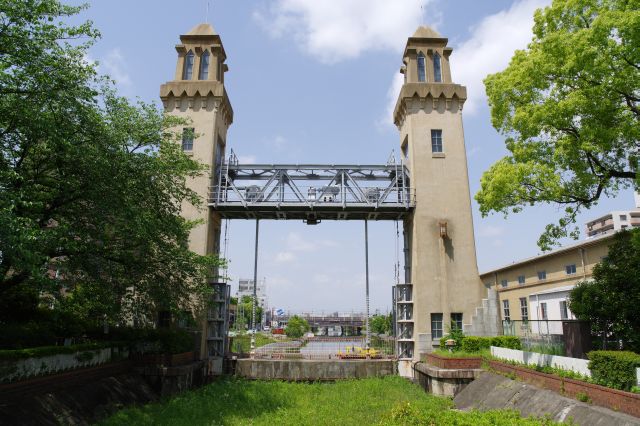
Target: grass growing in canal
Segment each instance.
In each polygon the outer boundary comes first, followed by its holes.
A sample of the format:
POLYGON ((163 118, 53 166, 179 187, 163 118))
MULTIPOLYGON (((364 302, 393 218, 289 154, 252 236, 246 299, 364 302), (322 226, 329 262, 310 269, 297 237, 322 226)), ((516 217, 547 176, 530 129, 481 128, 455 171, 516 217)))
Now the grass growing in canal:
POLYGON ((164 402, 122 410, 103 422, 103 425, 262 425, 452 425, 464 426, 549 425, 554 423, 545 420, 522 419, 512 411, 472 412, 468 413, 451 410, 453 404, 449 399, 436 397, 427 394, 419 387, 400 377, 391 377, 343 381, 332 383, 295 383, 276 381, 252 381, 230 378, 217 381, 198 390, 186 393, 164 402))
MULTIPOLYGON (((234 352, 246 353, 250 352, 250 348, 251 334, 244 334, 233 337, 231 341, 231 350, 234 352)), ((260 347, 265 345, 271 343, 277 342, 279 340, 264 335, 260 333, 256 333, 256 347, 260 347)))

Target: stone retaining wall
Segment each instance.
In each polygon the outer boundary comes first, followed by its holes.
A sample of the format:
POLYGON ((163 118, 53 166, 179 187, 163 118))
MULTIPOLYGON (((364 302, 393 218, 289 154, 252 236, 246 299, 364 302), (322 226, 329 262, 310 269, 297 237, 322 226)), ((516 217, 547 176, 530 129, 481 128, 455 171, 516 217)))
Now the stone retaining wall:
POLYGON ((426 361, 430 364, 443 369, 477 369, 481 368, 482 362, 482 357, 473 357, 461 358, 447 357, 438 355, 431 353, 426 355, 426 361))
POLYGON ((236 365, 236 375, 243 378, 266 380, 309 381, 325 381, 360 378, 377 377, 396 374, 396 366, 393 360, 278 360, 254 359, 238 359, 236 365))
POLYGON ((457 408, 463 410, 478 410, 483 411, 497 409, 506 409, 515 410, 525 417, 547 417, 556 422, 565 422, 578 426, 640 426, 640 419, 629 415, 586 403, 562 396, 552 391, 538 388, 521 381, 515 381, 501 375, 488 372, 484 372, 476 380, 471 383, 454 398, 454 403, 457 408))
POLYGON ((420 362, 415 364, 414 369, 414 377, 424 390, 435 395, 452 397, 456 395, 481 374, 482 370, 478 369, 446 369, 420 362))
POLYGON ((49 393, 91 383, 98 380, 108 377, 123 374, 130 372, 133 364, 129 361, 121 361, 93 367, 83 368, 71 370, 66 372, 37 377, 17 382, 6 384, 0 384, 0 401, 4 401, 22 398, 23 397, 49 393))
POLYGON ((496 371, 509 374, 513 374, 528 383, 551 390, 564 395, 575 398, 579 394, 584 394, 589 398, 592 403, 598 405, 635 416, 640 418, 640 394, 631 393, 609 388, 594 384, 540 372, 530 369, 511 365, 496 361, 489 361, 489 366, 496 371))

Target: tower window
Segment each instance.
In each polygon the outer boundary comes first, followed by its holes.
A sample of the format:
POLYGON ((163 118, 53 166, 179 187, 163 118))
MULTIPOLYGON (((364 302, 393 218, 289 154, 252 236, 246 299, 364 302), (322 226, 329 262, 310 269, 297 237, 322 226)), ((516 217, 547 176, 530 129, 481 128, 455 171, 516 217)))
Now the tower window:
POLYGON ((183 128, 182 141, 182 150, 185 151, 192 151, 193 149, 194 135, 194 128, 183 128))
POLYGON ((463 330, 463 314, 461 313, 451 313, 451 329, 463 330))
POLYGON ((210 57, 208 50, 205 50, 203 54, 201 56, 200 67, 199 76, 199 80, 208 80, 209 69, 210 57))
POLYGON ((401 146, 401 148, 402 154, 405 160, 407 160, 409 159, 408 140, 408 136, 406 136, 401 146))
POLYGON ((431 313, 431 326, 432 340, 439 339, 443 336, 443 313, 431 313))
POLYGON ((528 309, 527 298, 523 297, 519 299, 520 301, 520 305, 522 321, 524 322, 528 321, 528 309))
POLYGON ((434 72, 434 81, 436 82, 440 82, 442 81, 441 62, 441 58, 439 54, 437 53, 436 52, 433 58, 434 72))
POLYGON ((421 82, 425 82, 426 80, 426 65, 425 56, 421 53, 419 53, 418 58, 418 81, 421 82))
POLYGON ((185 58, 185 61, 183 73, 183 80, 190 80, 192 79, 194 60, 194 55, 192 51, 190 50, 187 54, 185 58))
POLYGON ((443 151, 442 130, 436 129, 438 130, 431 130, 431 136, 432 152, 435 153, 442 153, 443 151))
POLYGON ((545 302, 541 303, 540 304, 541 319, 546 320, 548 320, 548 314, 547 303, 545 302))
POLYGON ((510 311, 509 300, 503 300, 503 319, 506 321, 510 321, 510 311))

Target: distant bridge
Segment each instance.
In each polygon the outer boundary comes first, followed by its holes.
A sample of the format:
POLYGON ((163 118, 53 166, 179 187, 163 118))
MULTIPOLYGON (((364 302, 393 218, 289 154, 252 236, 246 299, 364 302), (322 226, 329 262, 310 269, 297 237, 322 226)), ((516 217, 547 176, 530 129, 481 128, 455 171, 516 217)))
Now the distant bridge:
POLYGON ((363 328, 367 316, 363 313, 337 314, 328 314, 304 313, 300 314, 289 313, 282 315, 274 315, 271 320, 280 323, 287 323, 290 318, 295 315, 304 319, 308 322, 312 329, 316 329, 319 327, 337 326, 363 328))

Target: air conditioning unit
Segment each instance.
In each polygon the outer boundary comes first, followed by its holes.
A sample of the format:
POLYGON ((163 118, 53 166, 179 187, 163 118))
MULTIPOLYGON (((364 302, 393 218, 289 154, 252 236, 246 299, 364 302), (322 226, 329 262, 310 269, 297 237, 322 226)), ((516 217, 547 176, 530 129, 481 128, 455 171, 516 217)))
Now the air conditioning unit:
POLYGON ((325 202, 335 202, 337 196, 340 192, 340 188, 336 186, 328 186, 324 188, 322 196, 320 201, 325 202))
POLYGON ((245 188, 245 196, 247 201, 255 202, 256 201, 261 201, 262 199, 261 193, 261 189, 258 185, 252 185, 245 188))
POLYGON ((380 188, 374 187, 370 188, 366 188, 365 191, 365 195, 368 202, 375 203, 379 201, 381 193, 380 188))

